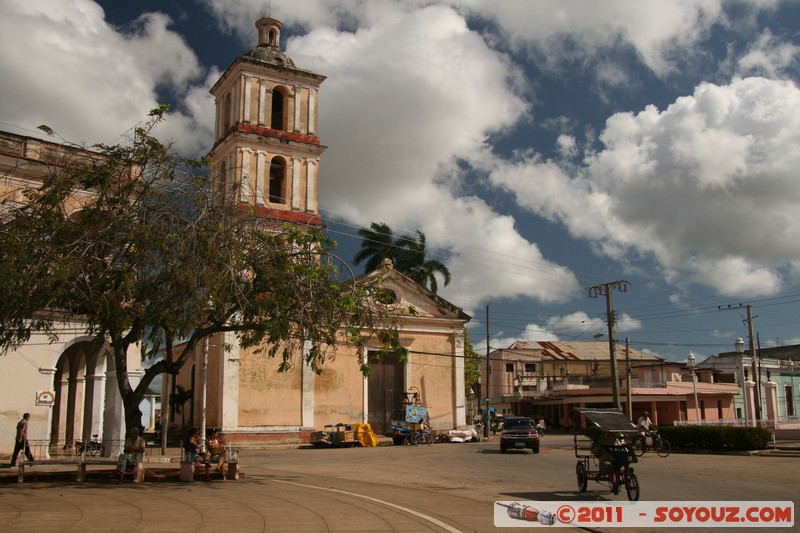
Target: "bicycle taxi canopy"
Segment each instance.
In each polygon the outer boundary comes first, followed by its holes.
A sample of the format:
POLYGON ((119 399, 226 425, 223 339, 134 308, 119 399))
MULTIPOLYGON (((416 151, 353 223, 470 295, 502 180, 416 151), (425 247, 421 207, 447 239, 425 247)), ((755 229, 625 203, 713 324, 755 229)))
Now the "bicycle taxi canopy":
POLYGON ((614 408, 574 408, 575 411, 586 418, 587 422, 586 432, 587 436, 601 432, 625 435, 639 434, 638 427, 619 410, 614 408))

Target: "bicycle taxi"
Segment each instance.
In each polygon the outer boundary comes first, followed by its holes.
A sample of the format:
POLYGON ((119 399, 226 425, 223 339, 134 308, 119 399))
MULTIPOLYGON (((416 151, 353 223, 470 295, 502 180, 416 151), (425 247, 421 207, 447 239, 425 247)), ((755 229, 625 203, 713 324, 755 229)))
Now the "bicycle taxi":
POLYGON ((613 494, 618 494, 623 486, 630 501, 638 501, 640 494, 639 482, 632 465, 638 461, 632 444, 638 435, 638 427, 617 409, 601 408, 575 408, 576 413, 586 418, 585 435, 579 435, 580 422, 575 425, 574 445, 575 455, 578 459, 576 466, 576 473, 579 491, 586 492, 589 480, 607 484, 613 494))

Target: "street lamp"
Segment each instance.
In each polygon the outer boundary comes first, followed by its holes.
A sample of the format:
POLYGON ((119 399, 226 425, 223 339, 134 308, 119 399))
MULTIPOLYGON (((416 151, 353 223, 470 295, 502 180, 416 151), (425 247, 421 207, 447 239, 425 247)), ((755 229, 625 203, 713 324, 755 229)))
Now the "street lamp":
POLYGON ((688 361, 692 377, 693 390, 695 406, 696 414, 696 419, 699 424, 700 418, 698 400, 697 394, 696 383, 696 378, 694 369, 696 359, 694 354, 690 350, 688 357, 688 361))
POLYGON ((792 417, 797 415, 795 408, 795 398, 794 379, 794 375, 796 367, 796 362, 790 358, 788 361, 788 365, 790 372, 791 370, 790 379, 791 380, 790 387, 791 391, 790 396, 790 404, 792 413, 792 417))
POLYGON ((748 426, 749 424, 747 412, 747 407, 746 392, 744 372, 743 356, 744 352, 744 342, 742 338, 737 338, 735 341, 735 348, 738 355, 738 366, 741 389, 741 393, 744 417, 745 419, 745 425, 748 426))

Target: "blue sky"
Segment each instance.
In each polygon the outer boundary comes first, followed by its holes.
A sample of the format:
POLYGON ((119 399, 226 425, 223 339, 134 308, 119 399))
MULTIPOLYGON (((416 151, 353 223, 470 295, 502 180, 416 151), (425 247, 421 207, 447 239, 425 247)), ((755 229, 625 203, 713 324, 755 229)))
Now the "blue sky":
POLYGON ((702 356, 732 350, 734 339, 748 335, 740 305, 752 305, 761 346, 800 343, 800 190, 797 172, 800 166, 800 2, 693 0, 670 1, 451 1, 201 0, 171 1, 7 0, 0 7, 0 68, 0 128, 31 136, 42 122, 74 142, 117 142, 159 102, 171 103, 171 114, 158 135, 184 152, 201 155, 211 148, 214 103, 207 91, 227 65, 256 44, 255 20, 269 14, 285 23, 281 44, 298 67, 328 75, 319 94, 320 141, 329 147, 321 160, 320 211, 346 258, 358 248, 357 227, 385 221, 398 233, 425 232, 430 255, 446 262, 454 281, 439 293, 472 316, 470 337, 479 350, 485 349, 486 305, 490 310, 490 345, 501 349, 515 340, 588 340, 605 329, 605 300, 589 298, 585 288, 622 279, 631 282, 626 293, 613 292, 619 339, 630 338, 632 346, 679 361, 691 350, 702 356))

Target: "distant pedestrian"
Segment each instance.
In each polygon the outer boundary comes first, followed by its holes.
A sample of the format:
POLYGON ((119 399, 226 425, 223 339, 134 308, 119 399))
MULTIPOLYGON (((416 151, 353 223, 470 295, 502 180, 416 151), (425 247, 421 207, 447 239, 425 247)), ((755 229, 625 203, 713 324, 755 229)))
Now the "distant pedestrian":
POLYGON ((11 467, 15 467, 17 457, 20 451, 24 451, 24 455, 28 461, 33 462, 34 460, 29 447, 27 435, 28 423, 30 417, 30 413, 24 413, 22 419, 18 422, 16 430, 16 437, 14 449, 11 459, 11 467))

